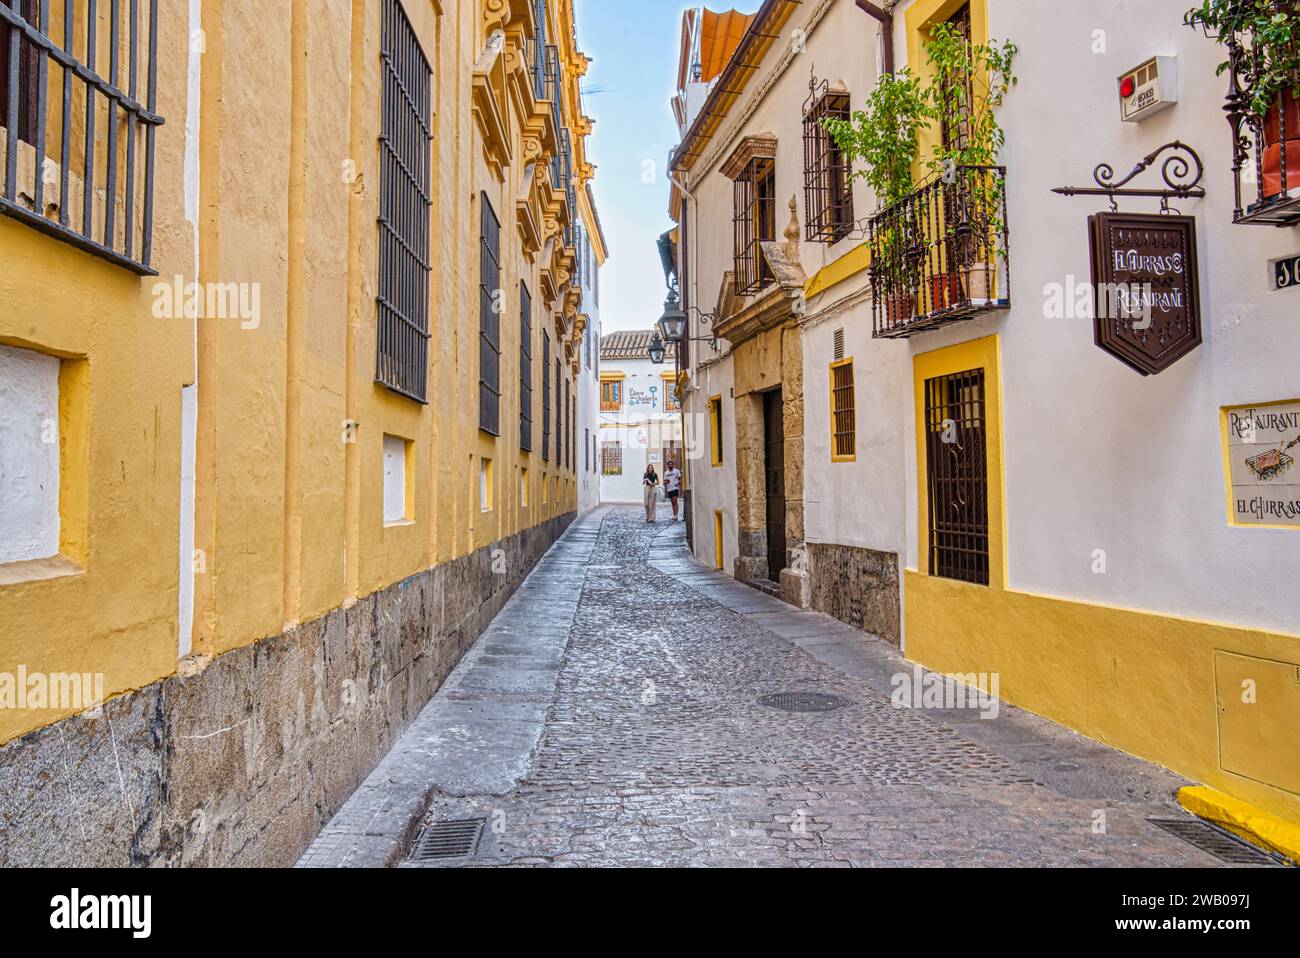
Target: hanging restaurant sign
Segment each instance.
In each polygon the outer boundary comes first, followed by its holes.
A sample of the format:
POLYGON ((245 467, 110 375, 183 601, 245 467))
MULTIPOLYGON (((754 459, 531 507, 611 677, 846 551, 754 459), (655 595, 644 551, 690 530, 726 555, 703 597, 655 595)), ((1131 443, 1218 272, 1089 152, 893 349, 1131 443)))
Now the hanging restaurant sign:
POLYGON ((1196 150, 1179 141, 1172 141, 1147 154, 1121 179, 1109 163, 1100 163, 1093 172, 1094 187, 1057 187, 1053 192, 1066 196, 1108 196, 1112 209, 1089 218, 1096 345, 1144 375, 1159 374, 1199 346, 1202 340, 1195 222, 1172 209, 1170 200, 1203 199, 1204 166, 1196 150), (1118 197, 1147 197, 1160 199, 1160 214, 1126 214, 1118 212, 1118 197), (1158 171, 1162 183, 1157 186, 1138 187, 1129 185, 1145 174, 1158 171))
POLYGON ((1095 344, 1143 375, 1159 374, 1198 347, 1202 341, 1195 219, 1168 214, 1132 214, 1108 212, 1089 217, 1093 284, 1095 299, 1095 344))

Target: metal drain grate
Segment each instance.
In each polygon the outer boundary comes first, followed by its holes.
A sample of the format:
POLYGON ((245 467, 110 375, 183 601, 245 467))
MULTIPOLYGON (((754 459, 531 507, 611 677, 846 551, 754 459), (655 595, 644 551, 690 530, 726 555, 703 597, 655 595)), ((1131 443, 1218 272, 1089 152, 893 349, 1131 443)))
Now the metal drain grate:
POLYGON ((840 709, 851 704, 849 700, 835 695, 811 692, 783 692, 763 696, 758 699, 759 704, 771 708, 793 712, 826 712, 840 709))
POLYGON ((1203 820, 1182 818, 1172 819, 1150 818, 1149 822, 1228 864, 1277 866, 1289 864, 1285 859, 1258 848, 1224 829, 1203 820))
POLYGON ((410 857, 412 861, 428 861, 471 856, 476 852, 486 819, 478 819, 436 822, 426 826, 414 844, 410 857))

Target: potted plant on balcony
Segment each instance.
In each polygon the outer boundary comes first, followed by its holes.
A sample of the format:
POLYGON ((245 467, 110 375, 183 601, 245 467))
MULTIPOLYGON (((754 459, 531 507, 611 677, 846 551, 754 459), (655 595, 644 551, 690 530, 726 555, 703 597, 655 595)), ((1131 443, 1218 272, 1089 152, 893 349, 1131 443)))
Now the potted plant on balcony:
POLYGON ((862 110, 855 111, 850 119, 824 118, 824 127, 846 157, 858 161, 852 177, 863 179, 876 195, 881 225, 871 235, 873 280, 883 299, 888 326, 901 324, 913 318, 919 281, 916 265, 908 250, 911 240, 898 216, 885 215, 909 196, 913 187, 912 172, 919 153, 918 134, 930 119, 926 89, 921 80, 906 69, 881 76, 862 110))
POLYGON ((1295 0, 1203 0, 1202 4, 1186 12, 1185 21, 1189 26, 1200 27, 1209 37, 1228 47, 1235 54, 1219 66, 1218 72, 1236 71, 1236 80, 1246 85, 1244 96, 1262 140, 1260 160, 1262 180, 1261 198, 1269 199, 1300 185, 1300 3, 1295 0), (1282 159, 1284 149, 1288 160, 1285 186, 1283 182, 1282 159), (1236 53, 1245 54, 1245 61, 1238 61, 1236 53))
POLYGON ((930 173, 946 186, 943 214, 943 248, 947 253, 945 268, 931 279, 931 292, 936 310, 962 300, 987 301, 993 297, 997 270, 991 258, 1005 258, 1006 253, 995 241, 1005 230, 1002 214, 1005 181, 995 166, 1006 137, 995 115, 1018 80, 1012 71, 1018 49, 1012 41, 973 44, 952 23, 938 23, 925 47, 932 77, 926 89, 929 115, 950 133, 933 146, 925 162, 930 173))

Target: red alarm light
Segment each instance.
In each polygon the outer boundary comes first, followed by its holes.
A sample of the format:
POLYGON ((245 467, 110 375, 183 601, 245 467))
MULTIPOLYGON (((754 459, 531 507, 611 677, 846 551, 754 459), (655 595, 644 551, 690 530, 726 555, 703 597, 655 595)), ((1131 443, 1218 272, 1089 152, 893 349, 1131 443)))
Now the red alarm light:
POLYGON ((1136 82, 1133 76, 1130 75, 1123 78, 1120 90, 1122 97, 1126 99, 1132 96, 1136 89, 1136 82))

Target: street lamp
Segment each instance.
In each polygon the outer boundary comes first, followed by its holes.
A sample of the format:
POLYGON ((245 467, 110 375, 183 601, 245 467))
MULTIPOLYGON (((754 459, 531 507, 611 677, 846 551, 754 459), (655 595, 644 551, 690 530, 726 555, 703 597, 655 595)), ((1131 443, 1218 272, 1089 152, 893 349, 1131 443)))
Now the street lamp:
POLYGON ((666 357, 666 347, 658 332, 655 332, 648 347, 648 352, 651 363, 657 365, 662 365, 666 357))
POLYGON ((664 340, 669 343, 676 344, 682 341, 686 334, 687 316, 680 306, 676 290, 670 290, 668 299, 666 300, 663 314, 658 322, 658 330, 664 340))
POLYGON ((682 395, 682 373, 680 365, 682 357, 682 344, 688 342, 709 343, 716 354, 718 347, 716 332, 709 338, 696 338, 688 335, 688 317, 693 314, 701 325, 712 326, 716 316, 712 313, 705 313, 692 305, 688 310, 682 310, 678 291, 675 285, 670 285, 667 299, 650 347, 651 358, 656 364, 662 360, 665 350, 664 341, 673 346, 675 372, 672 386, 681 419, 681 440, 683 444, 682 468, 687 477, 682 489, 687 509, 691 510, 690 485, 689 477, 691 469, 688 458, 685 454, 685 442, 687 434, 686 404, 682 395), (655 359, 656 349, 660 359, 655 359))
POLYGON ((677 290, 670 287, 664 310, 657 324, 658 333, 666 343, 676 346, 684 342, 708 342, 716 352, 718 347, 716 334, 709 337, 691 337, 687 335, 688 315, 694 315, 701 325, 711 326, 715 318, 714 313, 706 313, 693 306, 686 310, 682 310, 677 290))

